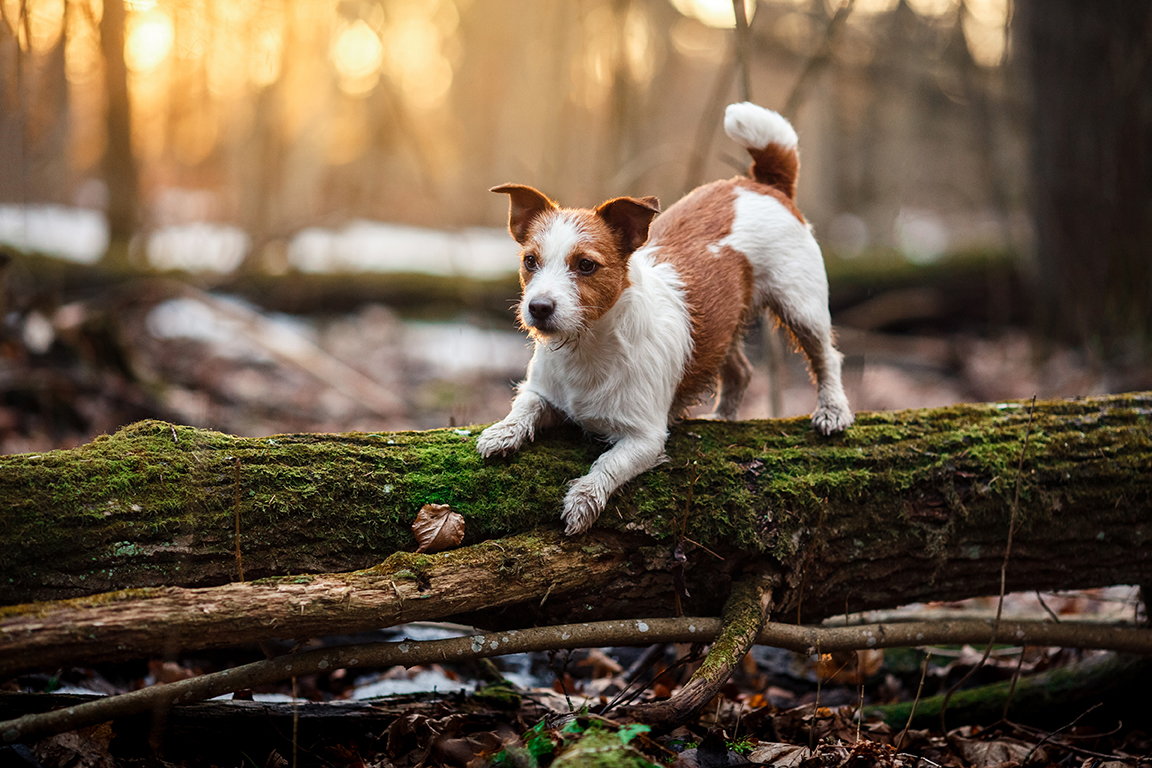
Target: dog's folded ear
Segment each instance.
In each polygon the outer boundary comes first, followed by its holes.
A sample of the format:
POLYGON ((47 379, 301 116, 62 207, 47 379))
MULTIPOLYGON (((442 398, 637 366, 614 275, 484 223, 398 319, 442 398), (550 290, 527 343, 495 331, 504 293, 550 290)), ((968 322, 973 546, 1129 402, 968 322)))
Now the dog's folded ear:
POLYGON ((596 209, 596 213, 618 236, 622 247, 627 253, 631 253, 644 244, 648 237, 648 232, 651 221, 660 211, 658 198, 649 196, 640 198, 623 197, 610 200, 603 203, 596 209))
POLYGON ((509 231, 517 242, 525 245, 531 224, 539 215, 558 208, 557 204, 542 193, 530 186, 515 184, 504 184, 490 189, 491 192, 506 194, 510 195, 509 231))

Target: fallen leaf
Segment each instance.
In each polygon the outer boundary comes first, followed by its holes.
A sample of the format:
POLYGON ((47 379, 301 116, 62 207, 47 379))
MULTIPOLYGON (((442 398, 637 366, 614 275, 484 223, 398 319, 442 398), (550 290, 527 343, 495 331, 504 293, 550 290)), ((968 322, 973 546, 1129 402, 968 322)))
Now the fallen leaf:
POLYGON ((617 662, 602 651, 598 649, 591 649, 585 658, 577 662, 577 666, 582 667, 587 666, 592 668, 592 677, 597 678, 614 676, 623 672, 623 667, 617 662))
POLYGON ((809 747, 782 743, 762 743, 748 755, 748 762, 768 764, 785 768, 793 768, 809 758, 812 754, 809 747))
POLYGON ((79 729, 43 739, 35 743, 32 750, 39 764, 45 768, 111 768, 117 764, 109 751, 109 745, 115 735, 110 722, 79 729))
MULTIPOLYGON (((976 768, 994 767, 1009 762, 1019 765, 1035 746, 1016 739, 1002 737, 987 741, 979 739, 956 738, 952 740, 964 760, 976 768)), ((1042 748, 1036 750, 1032 757, 1040 765, 1048 764, 1047 754, 1042 748)))
POLYGON ((421 509, 412 527, 419 545, 417 553, 433 553, 445 550, 459 545, 463 538, 465 525, 463 516, 452 511, 448 504, 426 504, 421 509))
POLYGON ((823 680, 846 685, 858 685, 879 671, 883 665, 884 653, 882 649, 868 649, 861 651, 840 652, 821 655, 817 663, 817 672, 823 680))

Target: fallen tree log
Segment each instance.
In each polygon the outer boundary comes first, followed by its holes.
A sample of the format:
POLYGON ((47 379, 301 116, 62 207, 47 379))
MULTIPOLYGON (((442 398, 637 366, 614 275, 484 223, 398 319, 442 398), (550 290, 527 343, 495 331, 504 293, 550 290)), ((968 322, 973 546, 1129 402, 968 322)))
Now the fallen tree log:
MULTIPOLYGON (((786 599, 776 601, 775 615, 803 604, 804 619, 915 600, 995 593, 1011 508, 1019 486, 1018 536, 1011 575, 1016 588, 1058 588, 1144 582, 1152 569, 1152 392, 1037 403, 1031 428, 1027 401, 862 415, 843 437, 818 438, 803 419, 741 422, 687 422, 672 429, 666 463, 635 480, 613 498, 598 527, 637 537, 628 547, 661 560, 681 534, 726 558, 721 562, 697 548, 685 568, 689 591, 703 593, 687 613, 726 593, 725 577, 757 559, 777 563, 788 577, 786 599), (1026 435, 1032 442, 1018 474, 1026 435)), ((146 420, 74 450, 0 457, 0 604, 75 597, 126 588, 217 585, 240 580, 238 550, 246 579, 354 570, 378 564, 392 553, 416 548, 410 524, 423 503, 447 503, 467 519, 466 545, 555 524, 567 481, 583 473, 604 445, 573 430, 555 430, 511 458, 485 461, 475 451, 476 428, 381 434, 297 435, 247 439, 146 420)), ((664 572, 661 602, 671 593, 671 576, 664 572)))
POLYGON ((0 457, 0 544, 7 554, 0 572, 0 601, 19 604, 0 609, 0 657, 13 659, 7 670, 23 668, 52 642, 60 647, 51 664, 71 658, 121 658, 263 639, 346 632, 416 619, 447 618, 495 629, 565 621, 673 615, 679 591, 684 613, 708 614, 724 603, 732 580, 752 569, 773 572, 781 580, 769 610, 775 619, 815 621, 830 614, 998 592, 1011 509, 1020 497, 1007 589, 1064 589, 1151 581, 1152 393, 1037 403, 1009 403, 862 415, 845 436, 819 439, 802 419, 730 423, 688 422, 672 430, 667 463, 630 483, 614 500, 593 534, 565 540, 555 532, 556 514, 568 480, 582 473, 603 445, 561 429, 509 459, 485 462, 474 452, 475 428, 394 434, 290 435, 249 439, 145 421, 75 450, 0 457), (465 548, 435 555, 416 555, 410 525, 420 505, 447 502, 468 520, 465 548), (310 573, 359 569, 361 573, 319 576, 310 573))

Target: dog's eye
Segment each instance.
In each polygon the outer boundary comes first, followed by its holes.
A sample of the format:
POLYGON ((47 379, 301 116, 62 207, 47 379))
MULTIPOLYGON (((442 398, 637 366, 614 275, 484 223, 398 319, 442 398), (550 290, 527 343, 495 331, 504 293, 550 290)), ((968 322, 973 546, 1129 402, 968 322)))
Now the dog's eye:
POLYGON ((578 272, 583 275, 589 275, 596 271, 599 265, 590 259, 584 258, 579 261, 577 265, 578 272))
POLYGON ((539 264, 537 258, 534 254, 526 254, 523 258, 523 265, 526 270, 530 272, 534 272, 539 268, 539 264))

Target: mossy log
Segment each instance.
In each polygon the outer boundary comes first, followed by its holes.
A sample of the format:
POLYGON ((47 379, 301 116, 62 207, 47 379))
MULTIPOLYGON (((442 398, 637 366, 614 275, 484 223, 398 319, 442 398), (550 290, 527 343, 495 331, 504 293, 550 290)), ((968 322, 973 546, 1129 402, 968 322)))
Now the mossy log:
MULTIPOLYGON (((1152 680, 1152 657, 1123 654, 1101 654, 1091 656, 1064 667, 1058 667, 1016 680, 1004 680, 956 692, 947 702, 947 726, 995 724, 1005 718, 1013 722, 1034 725, 1070 722, 1102 702, 1107 708, 1095 714, 1092 720, 1113 725, 1119 720, 1130 726, 1137 727, 1152 720, 1147 713, 1147 692, 1152 680)), ((915 702, 911 701, 865 708, 865 717, 880 717, 892 727, 900 728, 909 723, 911 713, 911 728, 939 729, 946 696, 939 694, 915 702)))
MULTIPOLYGON (((666 463, 631 482, 613 498, 594 535, 556 543, 557 514, 568 481, 584 472, 604 445, 572 429, 556 430, 510 458, 485 461, 475 451, 476 428, 382 434, 295 435, 245 439, 148 420, 73 450, 0 457, 0 602, 52 601, 128 589, 222 585, 240 580, 238 547, 246 580, 366 569, 416 547, 410 525, 423 503, 447 503, 467 519, 465 550, 440 555, 404 555, 389 567, 427 598, 430 572, 436 568, 495 567, 510 589, 538 565, 496 540, 519 533, 565 553, 565 567, 587 579, 539 578, 514 606, 445 601, 442 614, 490 628, 673 613, 679 577, 671 552, 682 544, 685 614, 711 614, 724 603, 730 583, 751 568, 771 567, 783 578, 773 600, 772 617, 816 621, 830 614, 997 592, 1014 498, 1020 502, 1007 585, 1010 590, 1082 588, 1120 583, 1152 583, 1152 392, 1038 403, 1018 402, 859 415, 857 423, 842 437, 818 438, 804 419, 726 423, 690 421, 673 428, 666 463)), ((44 614, 45 606, 5 608, 4 617, 44 614)))

